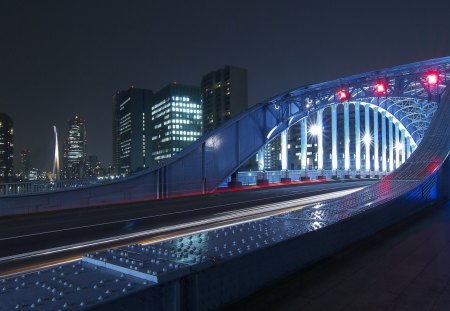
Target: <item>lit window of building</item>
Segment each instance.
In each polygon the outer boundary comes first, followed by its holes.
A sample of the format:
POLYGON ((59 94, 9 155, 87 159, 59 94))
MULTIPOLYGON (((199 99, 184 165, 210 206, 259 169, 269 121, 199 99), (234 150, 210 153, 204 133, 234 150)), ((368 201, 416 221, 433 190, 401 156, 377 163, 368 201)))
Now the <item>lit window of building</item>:
POLYGON ((157 163, 172 156, 186 147, 201 136, 202 132, 202 115, 200 95, 200 88, 177 84, 170 84, 155 94, 154 101, 151 111, 151 123, 152 135, 157 138, 152 140, 151 144, 152 154, 152 163, 157 163))

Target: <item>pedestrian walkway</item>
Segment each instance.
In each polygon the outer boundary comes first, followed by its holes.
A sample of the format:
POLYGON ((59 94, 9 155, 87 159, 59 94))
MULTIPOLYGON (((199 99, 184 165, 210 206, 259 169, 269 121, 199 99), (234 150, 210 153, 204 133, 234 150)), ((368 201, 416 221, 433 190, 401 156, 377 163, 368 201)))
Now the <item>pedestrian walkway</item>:
POLYGON ((396 310, 400 311, 407 310, 450 310, 450 201, 437 207, 432 208, 385 230, 308 268, 298 272, 267 287, 244 300, 225 308, 226 311, 277 310, 304 310, 308 311, 325 310, 396 310))

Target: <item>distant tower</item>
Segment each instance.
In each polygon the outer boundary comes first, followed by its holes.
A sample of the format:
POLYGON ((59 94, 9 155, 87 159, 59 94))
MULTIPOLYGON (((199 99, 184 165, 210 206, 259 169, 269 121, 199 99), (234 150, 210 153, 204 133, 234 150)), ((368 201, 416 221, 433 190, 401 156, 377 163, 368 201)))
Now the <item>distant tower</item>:
POLYGON ((14 146, 13 139, 13 122, 11 118, 7 115, 3 113, 0 113, 0 182, 8 182, 12 180, 13 176, 13 156, 14 152, 13 147, 14 146))
POLYGON ((21 169, 20 173, 22 181, 23 180, 29 180, 29 176, 31 171, 31 154, 30 150, 26 149, 22 149, 20 153, 21 165, 21 169))
POLYGON ((59 157, 59 153, 58 138, 56 126, 53 126, 54 134, 55 145, 54 156, 53 168, 52 173, 53 179, 54 179, 58 180, 60 177, 60 172, 59 157))
POLYGON ((112 126, 113 130, 113 165, 115 174, 128 174, 137 171, 146 167, 150 164, 150 158, 151 154, 149 150, 151 143, 150 130, 149 126, 151 115, 151 107, 153 99, 153 91, 131 87, 128 90, 120 91, 113 96, 113 122, 112 126))
POLYGON ((63 179, 70 180, 79 179, 84 178, 86 162, 86 122, 82 119, 76 114, 73 118, 69 120, 69 124, 68 135, 64 142, 63 151, 63 179))

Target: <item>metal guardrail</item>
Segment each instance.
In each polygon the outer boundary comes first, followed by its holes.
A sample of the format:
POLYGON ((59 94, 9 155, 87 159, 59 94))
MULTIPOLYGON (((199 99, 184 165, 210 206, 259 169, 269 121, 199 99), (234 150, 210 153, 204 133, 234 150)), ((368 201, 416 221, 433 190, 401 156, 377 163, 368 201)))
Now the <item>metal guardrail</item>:
MULTIPOLYGON (((285 171, 258 171, 238 172, 237 178, 244 186, 257 185, 257 180, 263 178, 267 179, 269 183, 280 183, 282 178, 291 178, 292 181, 297 181, 301 179, 301 177, 307 177, 312 180, 316 179, 320 176, 328 180, 335 179, 346 179, 369 178, 381 178, 389 174, 385 172, 344 170, 289 170, 285 171)), ((227 187, 227 182, 232 181, 229 177, 225 182, 221 184, 221 187, 227 187)))
POLYGON ((67 190, 77 188, 92 186, 112 182, 108 179, 103 180, 93 179, 84 179, 82 180, 60 180, 56 181, 52 180, 48 181, 28 181, 24 182, 4 183, 0 183, 0 196, 13 196, 49 192, 67 190))

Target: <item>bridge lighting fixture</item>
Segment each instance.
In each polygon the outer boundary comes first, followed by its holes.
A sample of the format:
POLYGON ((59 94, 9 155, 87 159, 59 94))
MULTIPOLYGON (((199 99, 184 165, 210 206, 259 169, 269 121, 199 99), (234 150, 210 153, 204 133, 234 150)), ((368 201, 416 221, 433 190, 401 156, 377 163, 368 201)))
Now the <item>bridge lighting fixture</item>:
POLYGON ((319 125, 315 124, 311 126, 309 130, 309 133, 314 136, 318 136, 321 132, 322 131, 319 125))
POLYGON ((370 134, 365 134, 363 137, 363 141, 365 145, 370 145, 372 140, 372 138, 370 134))
POLYGON ((375 84, 374 88, 377 95, 382 95, 386 93, 387 89, 387 88, 386 84, 382 82, 379 82, 375 84))
POLYGON ((347 101, 349 98, 349 94, 347 90, 343 89, 337 92, 338 99, 342 102, 347 101))
POLYGON ((439 79, 439 74, 436 72, 429 72, 426 76, 426 81, 428 84, 429 85, 436 85, 438 83, 439 79))

